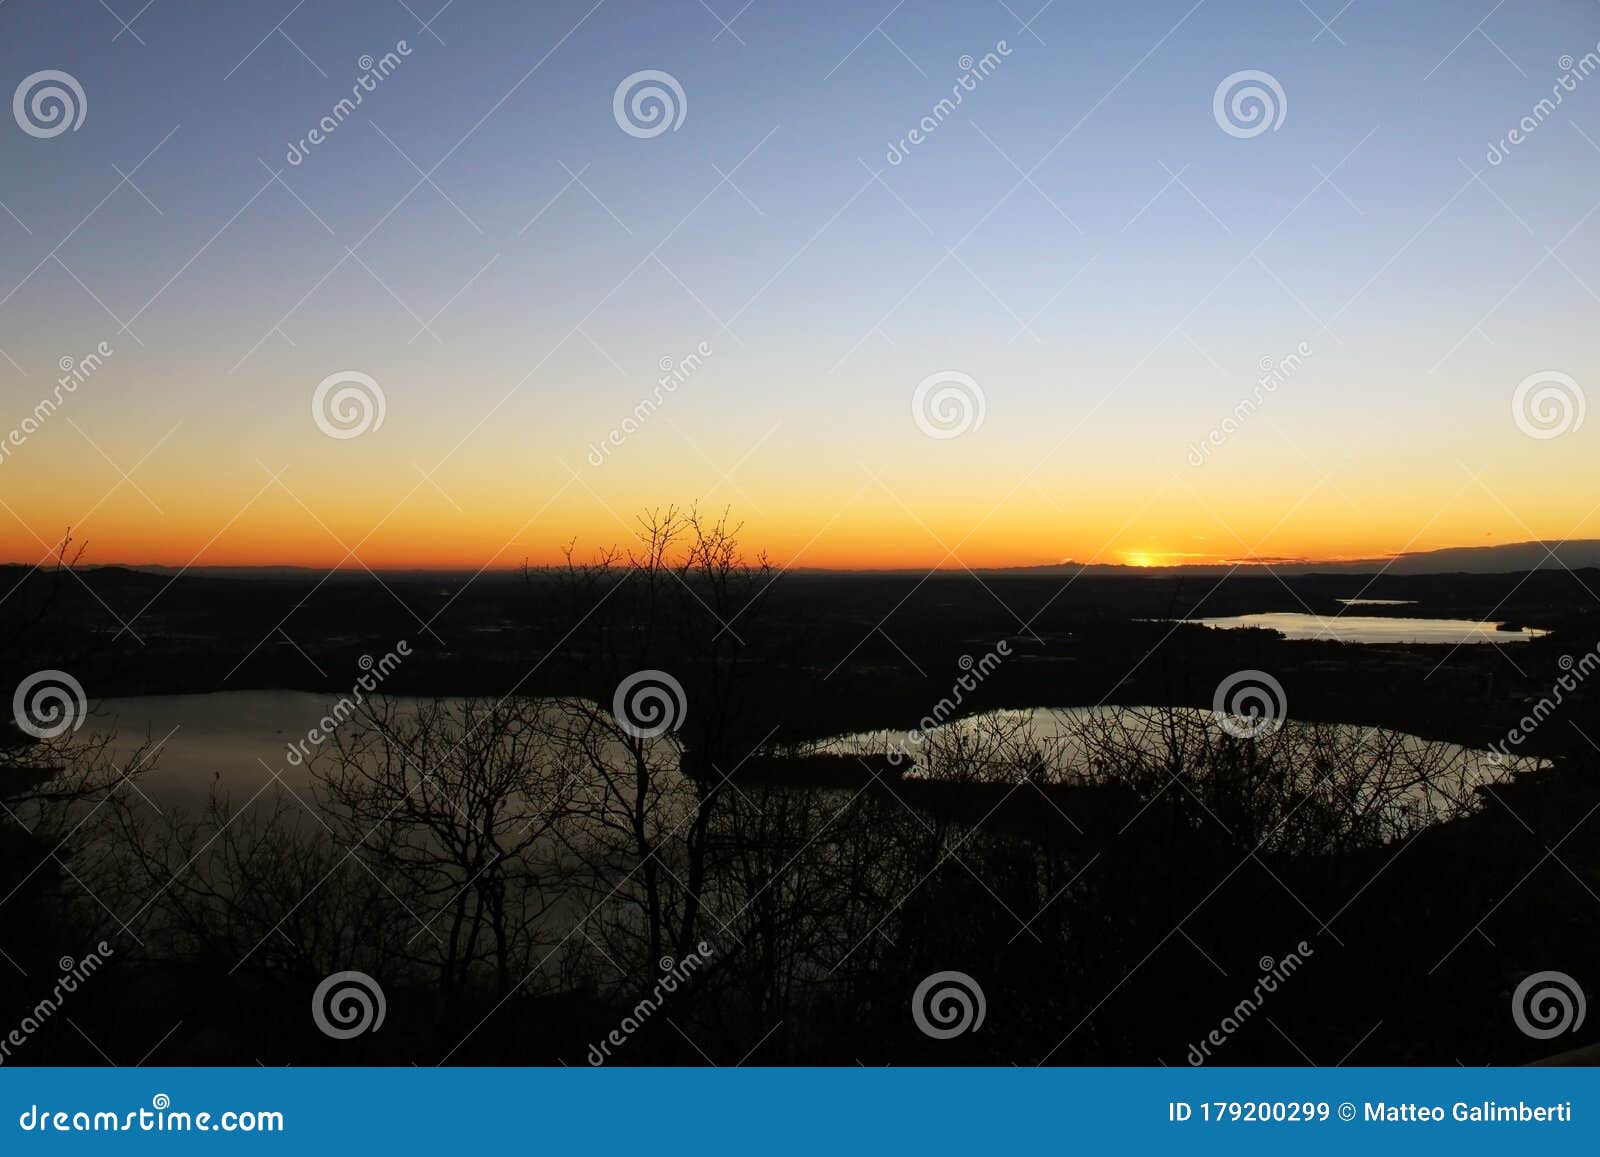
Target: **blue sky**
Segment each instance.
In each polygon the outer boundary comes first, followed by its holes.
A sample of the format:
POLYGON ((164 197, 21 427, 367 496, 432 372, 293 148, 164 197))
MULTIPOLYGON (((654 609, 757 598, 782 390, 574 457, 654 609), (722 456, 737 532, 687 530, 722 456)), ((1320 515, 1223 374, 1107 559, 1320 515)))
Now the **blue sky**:
POLYGON ((1484 156, 1600 38, 1600 6, 1573 1, 1517 5, 1314 3, 999 4, 553 3, 155 5, 75 3, 12 0, 0 7, 0 73, 8 90, 42 68, 70 72, 87 94, 83 127, 48 139, 0 133, 0 386, 14 426, 50 385, 57 361, 109 340, 118 352, 68 407, 0 466, 8 555, 25 559, 89 507, 91 532, 117 559, 275 561, 335 558, 363 535, 390 562, 421 539, 453 560, 520 558, 576 534, 615 539, 633 508, 670 499, 730 503, 779 554, 806 562, 1000 562, 1118 554, 1357 553, 1598 531, 1583 495, 1595 491, 1594 426, 1549 441, 1522 437, 1507 411, 1517 382, 1552 368, 1577 377, 1594 361, 1600 81, 1586 79, 1498 165, 1484 156), (309 423, 306 402, 318 380, 353 367, 384 384, 386 422, 358 440, 330 440, 309 423), (953 368, 982 385, 984 425, 949 442, 922 437, 906 409, 920 379, 953 368), (611 101, 621 79, 646 68, 676 77, 688 102, 681 128, 644 140, 619 130, 611 101), (1287 96, 1282 125, 1246 140, 1225 133, 1212 116, 1218 82, 1244 68, 1270 72, 1287 96), (583 455, 649 393, 661 358, 681 359, 704 341, 715 355, 598 470, 583 455), (1185 455, 1250 393, 1261 364, 1304 344, 1314 353, 1200 470, 1185 455), (405 40, 411 54, 301 165, 284 156, 352 88, 362 58, 405 40), (899 165, 884 159, 977 58, 1006 42, 1004 61, 899 165))

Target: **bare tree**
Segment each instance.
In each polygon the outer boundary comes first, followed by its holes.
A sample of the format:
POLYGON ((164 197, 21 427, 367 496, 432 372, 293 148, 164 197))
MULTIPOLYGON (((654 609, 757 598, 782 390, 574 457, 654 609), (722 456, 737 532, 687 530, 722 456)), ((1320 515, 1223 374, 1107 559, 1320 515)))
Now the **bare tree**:
POLYGON ((605 550, 583 563, 569 546, 564 566, 527 573, 531 590, 558 606, 552 651, 560 656, 565 684, 578 692, 561 699, 550 737, 577 760, 585 774, 576 805, 584 823, 574 830, 573 851, 589 866, 593 915, 609 953, 633 962, 624 971, 643 976, 645 963, 690 952, 706 931, 703 909, 714 866, 713 823, 737 767, 770 737, 781 706, 770 693, 773 652, 783 644, 768 634, 763 605, 776 573, 764 556, 747 561, 738 545, 739 526, 670 507, 640 515, 636 546, 626 551, 605 550), (645 680, 641 690, 666 726, 640 726, 627 705, 617 714, 619 688, 634 677, 645 680))
POLYGON ((338 843, 363 862, 409 915, 406 958, 436 968, 445 1022, 455 1019, 462 996, 480 973, 502 998, 538 967, 537 949, 548 936, 545 919, 560 895, 564 872, 556 831, 572 806, 578 775, 564 753, 548 744, 547 707, 535 700, 512 698, 413 702, 369 700, 359 715, 334 732, 332 748, 313 762, 317 799, 338 843))

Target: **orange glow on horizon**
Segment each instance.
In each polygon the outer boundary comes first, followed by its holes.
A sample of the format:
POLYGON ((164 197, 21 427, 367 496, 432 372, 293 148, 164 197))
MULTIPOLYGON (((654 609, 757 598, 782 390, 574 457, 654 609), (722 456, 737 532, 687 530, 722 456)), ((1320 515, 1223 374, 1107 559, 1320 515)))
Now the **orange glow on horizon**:
POLYGON ((638 512, 676 502, 737 525, 745 553, 788 569, 945 570, 1118 565, 1140 568, 1382 560, 1404 552, 1600 536, 1600 523, 1583 486, 1552 490, 1516 463, 1498 464, 1479 487, 1421 473, 1352 473, 1333 488, 1312 479, 1210 473, 1154 478, 1081 461, 1017 487, 1002 470, 954 474, 913 463, 853 475, 846 468, 809 470, 778 452, 772 461, 751 460, 734 479, 711 477, 686 460, 654 473, 621 461, 584 473, 544 459, 523 470, 503 457, 465 458, 433 476, 402 466, 413 454, 331 441, 285 466, 249 451, 221 473, 194 449, 150 462, 126 482, 112 468, 74 467, 38 454, 0 465, 0 559, 26 565, 46 562, 69 526, 87 565, 221 566, 473 571, 559 563, 569 543, 580 559, 635 542, 638 512), (1536 521, 1509 513, 1539 508, 1536 521))
MULTIPOLYGON (((216 503, 142 513, 125 499, 108 503, 86 522, 73 523, 67 516, 21 524, 13 515, 0 524, 0 559, 31 566, 51 560, 65 528, 71 524, 74 547, 87 546, 83 564, 177 567, 301 567, 322 570, 505 570, 560 563, 569 542, 580 562, 614 546, 625 551, 633 541, 633 525, 615 510, 590 503, 463 513, 419 496, 416 510, 353 504, 309 512, 291 498, 264 498, 240 514, 216 503)), ((749 514, 739 536, 748 560, 763 554, 779 568, 807 570, 945 570, 1101 566, 1154 570, 1177 566, 1249 566, 1388 559, 1400 552, 1529 541, 1540 536, 1515 526, 1489 537, 1470 534, 1475 518, 1456 519, 1421 540, 1403 527, 1325 520, 1281 528, 1242 523, 1236 532, 1217 522, 1200 526, 1193 511, 1172 512, 1126 530, 1127 546, 1117 540, 1116 526, 1029 507, 971 514, 945 512, 936 521, 889 508, 851 511, 812 523, 793 513, 786 518, 749 514)))

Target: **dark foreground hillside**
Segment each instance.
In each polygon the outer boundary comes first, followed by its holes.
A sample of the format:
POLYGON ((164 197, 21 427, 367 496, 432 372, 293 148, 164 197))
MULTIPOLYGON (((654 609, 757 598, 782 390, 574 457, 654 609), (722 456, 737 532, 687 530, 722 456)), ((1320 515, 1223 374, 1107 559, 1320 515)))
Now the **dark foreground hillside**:
POLYGON ((0 833, 0 1004, 19 1024, 4 1063, 435 1064, 529 1063, 1148 1064, 1523 1063, 1600 1041, 1600 1020, 1576 1015, 1600 981, 1600 680, 1583 682, 1598 623, 1581 575, 1237 578, 1197 590, 1188 580, 789 578, 743 560, 723 526, 672 525, 649 565, 615 560, 470 584, 193 580, 108 571, 31 577, 7 607, 7 678, 49 666, 79 673, 89 696, 291 685, 347 696, 367 654, 409 653, 333 734, 307 746, 308 792, 273 778, 250 799, 217 796, 203 812, 159 808, 137 785, 161 738, 130 757, 91 725, 36 741, 14 732, 0 751, 8 824, 0 833), (1357 592, 1417 600, 1408 613, 1506 618, 1553 633, 1518 646, 1417 647, 1301 642, 1148 620, 1305 607, 1328 613, 1357 592), (1283 732, 1220 728, 1207 710, 1219 682, 1244 669, 1270 673, 1288 694, 1283 732), (1446 743, 1402 743, 1393 732, 1484 747, 1535 711, 1517 754, 1548 757, 1551 767, 1486 790, 1461 774, 1446 743), (972 718, 974 730, 929 733, 911 766, 891 750, 817 757, 806 741, 854 729, 910 728, 931 715, 972 718), (1159 704, 1086 719, 1076 747, 1041 744, 996 706, 1159 704), (666 716, 630 718, 622 692, 638 684, 666 716), (1568 677, 1555 710, 1536 706, 1568 677))

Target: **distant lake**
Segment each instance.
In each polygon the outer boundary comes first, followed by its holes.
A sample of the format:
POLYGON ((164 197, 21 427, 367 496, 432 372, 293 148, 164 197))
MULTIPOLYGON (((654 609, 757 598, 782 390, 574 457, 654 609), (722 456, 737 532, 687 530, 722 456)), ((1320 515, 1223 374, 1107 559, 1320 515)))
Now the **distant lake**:
MULTIPOLYGON (((160 746, 136 782, 142 794, 164 812, 174 806, 194 812, 202 809, 214 789, 240 807, 261 794, 269 803, 275 792, 287 790, 309 809, 316 808, 309 771, 286 760, 289 743, 302 740, 329 710, 340 695, 282 691, 241 691, 112 699, 96 702, 85 731, 116 731, 115 750, 127 756, 143 743, 160 746)), ((1069 753, 1085 723, 1105 723, 1114 718, 1157 743, 1161 738, 1160 713, 1151 708, 1045 708, 990 713, 993 717, 1026 722, 1031 735, 1040 742, 1064 744, 1069 753)), ((1405 742, 1438 748, 1485 780, 1511 770, 1532 770, 1543 763, 1531 757, 1492 762, 1487 752, 1406 737, 1405 742)), ((843 754, 881 752, 907 737, 904 732, 876 731, 843 736, 818 744, 813 750, 843 754)), ((975 728, 977 716, 944 725, 948 734, 975 728)), ((1374 727, 1340 726, 1351 737, 1380 734, 1374 727)), ((1183 718, 1210 720, 1210 713, 1182 707, 1174 710, 1183 718)), ((1278 742, 1294 742, 1299 725, 1293 724, 1278 742)))
POLYGON ((1184 620, 1198 625, 1221 629, 1263 628, 1279 632, 1291 640, 1326 640, 1346 642, 1388 644, 1458 644, 1523 642, 1548 635, 1548 631, 1535 628, 1501 629, 1502 623, 1454 619, 1364 615, 1325 616, 1295 612, 1270 612, 1232 616, 1184 620))
POLYGON ((1411 599, 1353 598, 1340 598, 1336 601, 1346 606, 1391 606, 1414 605, 1416 600, 1411 599))
MULTIPOLYGON (((113 752, 127 760, 144 745, 152 749, 135 781, 142 797, 164 813, 175 806, 192 814, 203 811, 213 793, 241 807, 258 799, 270 806, 278 792, 287 792, 309 812, 317 810, 314 780, 305 762, 290 762, 290 744, 305 744, 309 730, 319 727, 338 701, 348 692, 238 691, 110 698, 93 702, 83 732, 114 733, 113 752)), ((331 758, 332 742, 311 748, 313 755, 331 758)), ((394 696, 401 708, 431 700, 394 696)))
MULTIPOLYGON (((814 746, 817 753, 866 757, 899 751, 911 762, 906 775, 939 776, 935 748, 982 766, 987 752, 1052 752, 1054 765, 1093 779, 1102 758, 1129 759, 1141 753, 1162 760, 1179 751, 1198 756, 1209 746, 1228 743, 1213 711, 1190 707, 1097 707, 1002 709, 954 719, 927 732, 871 731, 843 735, 814 746)), ((1504 756, 1446 741, 1429 740, 1393 730, 1354 724, 1289 721, 1265 732, 1256 742, 1321 780, 1320 768, 1327 767, 1329 776, 1362 760, 1388 760, 1400 766, 1432 766, 1445 778, 1470 786, 1501 781, 1512 774, 1542 770, 1549 764, 1539 757, 1504 756)), ((1015 773, 1015 763, 1004 757, 996 763, 1007 776, 1015 773)))
POLYGON ((204 807, 213 786, 240 805, 273 784, 274 773, 309 804, 309 777, 304 767, 293 767, 286 762, 289 743, 302 740, 340 697, 340 693, 319 694, 285 691, 242 691, 195 694, 146 696, 104 700, 94 704, 85 730, 116 732, 115 751, 127 755, 144 743, 159 746, 136 783, 161 808, 173 803, 192 811, 204 807))

